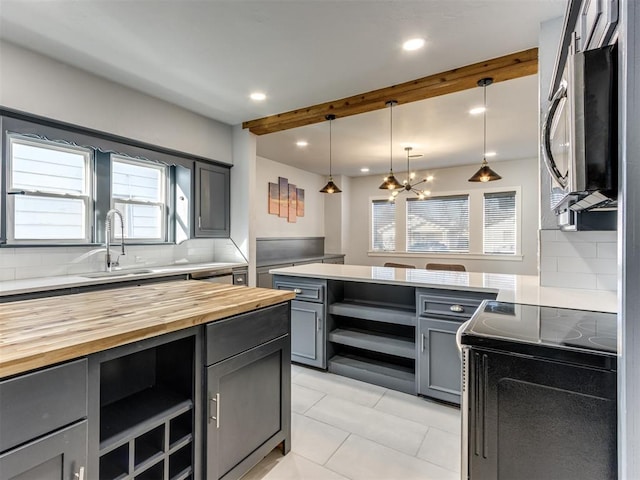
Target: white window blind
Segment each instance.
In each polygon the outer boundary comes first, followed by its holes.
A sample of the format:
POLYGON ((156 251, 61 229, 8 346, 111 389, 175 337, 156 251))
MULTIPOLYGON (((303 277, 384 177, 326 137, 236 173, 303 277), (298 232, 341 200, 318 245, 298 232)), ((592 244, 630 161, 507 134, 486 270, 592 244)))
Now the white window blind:
POLYGON ((10 136, 9 147, 8 217, 7 228, 9 240, 19 242, 45 241, 68 242, 89 242, 91 237, 89 217, 90 207, 91 150, 80 147, 61 145, 54 142, 17 136, 10 136))
POLYGON ((436 197, 422 200, 418 199, 407 199, 407 252, 448 252, 463 253, 469 251, 469 200, 468 195, 456 195, 458 196, 436 197))
MULTIPOLYGON (((166 240, 165 216, 166 208, 166 166, 112 155, 112 207, 120 211, 124 218, 124 234, 126 239, 147 240, 166 240)), ((116 219, 112 231, 114 239, 121 239, 121 229, 119 219, 116 219)))
POLYGON ((396 246, 395 237, 395 203, 384 200, 372 200, 372 251, 395 251, 396 246))
POLYGON ((516 254, 516 192, 484 193, 484 254, 516 254))

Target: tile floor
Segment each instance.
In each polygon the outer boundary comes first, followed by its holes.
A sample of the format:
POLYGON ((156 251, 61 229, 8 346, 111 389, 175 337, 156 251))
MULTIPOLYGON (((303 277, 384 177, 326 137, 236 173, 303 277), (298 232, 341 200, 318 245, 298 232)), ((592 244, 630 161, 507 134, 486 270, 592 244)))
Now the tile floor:
POLYGON ((276 449, 242 479, 244 480, 459 480, 460 476, 460 413, 459 409, 336 375, 293 365, 292 370, 292 451, 283 457, 276 449))

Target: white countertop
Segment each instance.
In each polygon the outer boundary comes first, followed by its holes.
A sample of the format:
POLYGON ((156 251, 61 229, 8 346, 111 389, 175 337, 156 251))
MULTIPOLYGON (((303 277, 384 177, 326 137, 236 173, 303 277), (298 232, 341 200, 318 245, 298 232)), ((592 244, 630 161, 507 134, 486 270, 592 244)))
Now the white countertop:
POLYGON ((617 293, 609 291, 576 289, 540 286, 538 275, 520 275, 474 272, 459 272, 352 265, 330 264, 310 264, 269 270, 270 274, 337 280, 431 288, 452 289, 470 291, 493 292, 498 293, 497 300, 508 302, 617 313, 617 293))
POLYGON ((85 286, 121 282, 133 280, 164 277, 174 275, 186 275, 190 273, 221 270, 248 266, 244 263, 209 262, 211 263, 178 264, 161 266, 139 266, 115 271, 110 274, 105 272, 91 272, 62 276, 43 277, 6 281, 0 282, 0 297, 4 296, 85 286), (146 273, 134 273, 143 271, 146 273))

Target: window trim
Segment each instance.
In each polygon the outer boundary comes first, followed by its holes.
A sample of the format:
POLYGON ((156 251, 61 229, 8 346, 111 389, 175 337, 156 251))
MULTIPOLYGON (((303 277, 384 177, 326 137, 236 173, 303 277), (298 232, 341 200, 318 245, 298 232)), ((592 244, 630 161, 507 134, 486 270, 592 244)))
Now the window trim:
MULTIPOLYGON (((161 237, 133 238, 124 238, 125 243, 133 243, 150 244, 167 243, 169 238, 169 215, 171 204, 170 200, 171 184, 171 174, 168 166, 156 161, 147 159, 132 158, 122 154, 112 153, 109 156, 110 166, 110 176, 109 180, 110 198, 110 208, 115 209, 115 203, 121 203, 134 205, 161 206, 161 237), (151 168, 155 168, 161 171, 162 178, 160 182, 161 190, 160 196, 165 200, 162 202, 157 202, 117 198, 113 196, 113 182, 114 178, 113 169, 113 161, 151 168)), ((115 236, 117 230, 112 228, 110 241, 118 243, 121 240, 115 236)))
POLYGON ((93 179, 95 171, 94 166, 94 150, 90 148, 71 144, 62 141, 52 140, 16 133, 6 132, 7 146, 6 164, 3 170, 6 175, 6 186, 7 192, 5 196, 6 238, 8 245, 45 245, 58 244, 65 245, 90 244, 93 239, 93 226, 92 219, 94 207, 94 184, 93 179), (44 190, 32 190, 11 188, 13 184, 13 146, 16 140, 20 143, 37 147, 48 146, 55 150, 77 154, 81 153, 84 157, 84 166, 85 170, 84 187, 85 193, 81 195, 55 193, 44 190), (64 199, 77 199, 83 201, 84 211, 84 237, 71 239, 15 239, 15 196, 21 192, 28 192, 23 195, 31 197, 40 197, 64 199))

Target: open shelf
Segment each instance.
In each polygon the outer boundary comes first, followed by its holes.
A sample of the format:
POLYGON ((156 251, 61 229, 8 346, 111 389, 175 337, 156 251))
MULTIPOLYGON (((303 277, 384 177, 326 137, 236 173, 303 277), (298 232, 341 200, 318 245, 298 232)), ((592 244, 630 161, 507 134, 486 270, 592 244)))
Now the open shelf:
POLYGON ((170 480, 175 480, 185 478, 192 472, 192 453, 191 444, 188 444, 172 454, 169 458, 169 476, 170 480))
POLYGON ((102 408, 100 426, 100 452, 108 451, 112 446, 144 433, 151 425, 163 423, 166 419, 180 414, 191 409, 193 405, 192 400, 165 388, 154 386, 113 403, 102 408))
POLYGON ((415 326, 416 320, 415 306, 411 307, 403 305, 392 305, 394 304, 344 300, 346 301, 334 303, 329 306, 329 314, 380 322, 384 322, 393 324, 415 326))
POLYGON ((406 393, 415 394, 415 375, 413 369, 403 366, 357 355, 348 353, 333 356, 329 361, 329 371, 334 373, 381 386, 406 393))
POLYGON ((332 342, 350 346, 358 348, 411 359, 415 359, 416 353, 413 339, 382 333, 349 328, 339 328, 330 332, 329 339, 332 342))

